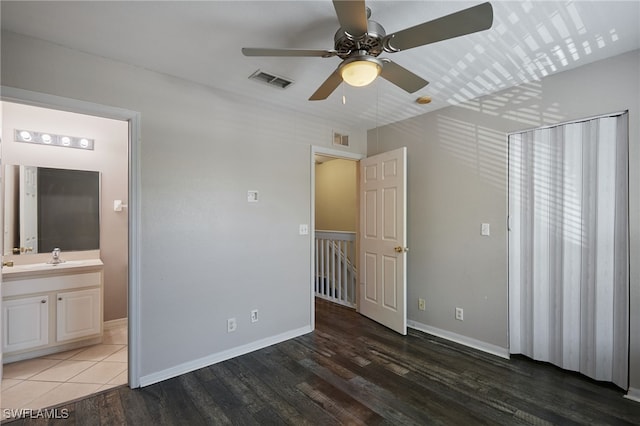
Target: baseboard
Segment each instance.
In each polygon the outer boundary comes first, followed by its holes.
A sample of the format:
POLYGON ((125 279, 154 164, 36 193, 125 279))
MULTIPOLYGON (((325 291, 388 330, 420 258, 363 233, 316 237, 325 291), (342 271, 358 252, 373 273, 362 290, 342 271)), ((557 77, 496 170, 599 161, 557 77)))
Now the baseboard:
POLYGON ((244 345, 224 351, 191 361, 154 373, 140 377, 139 384, 143 387, 165 380, 211 365, 273 345, 312 332, 312 328, 309 325, 301 328, 290 331, 263 339, 244 345))
POLYGON ((640 389, 636 388, 632 388, 630 387, 626 395, 624 395, 625 398, 638 402, 640 402, 640 389))
POLYGON ((113 320, 103 322, 103 330, 107 330, 119 327, 127 327, 128 325, 128 319, 126 316, 125 318, 121 318, 113 320))
POLYGON ((509 359, 510 357, 508 349, 495 345, 491 344, 462 335, 423 324, 412 320, 408 320, 408 327, 451 341, 491 354, 502 358, 509 359))

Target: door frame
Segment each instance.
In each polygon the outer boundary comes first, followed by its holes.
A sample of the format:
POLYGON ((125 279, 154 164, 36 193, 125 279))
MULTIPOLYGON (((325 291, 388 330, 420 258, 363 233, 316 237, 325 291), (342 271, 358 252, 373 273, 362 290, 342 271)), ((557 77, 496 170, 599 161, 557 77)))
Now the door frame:
POLYGON ((141 114, 135 111, 114 107, 68 98, 10 87, 0 86, 0 100, 15 103, 95 116, 128 122, 129 126, 128 157, 128 189, 129 193, 128 212, 129 231, 128 240, 128 351, 128 383, 130 388, 136 388, 140 387, 140 282, 140 264, 141 184, 140 150, 141 128, 141 114))
MULTIPOLYGON (((359 162, 362 159, 366 158, 365 154, 354 153, 326 147, 314 146, 312 144, 310 155, 310 176, 311 186, 310 191, 311 195, 310 206, 310 251, 311 255, 310 260, 310 291, 311 295, 310 300, 310 320, 311 330, 315 330, 315 290, 314 292, 315 272, 315 206, 316 202, 315 185, 316 181, 315 172, 315 155, 320 155, 359 162)), ((358 240, 357 236, 359 232, 356 228, 356 254, 358 251, 358 240)), ((358 286, 356 286, 356 295, 358 292, 358 286)), ((358 210, 359 208, 359 197, 358 199, 358 210)), ((358 181, 358 175, 355 180, 358 181)))

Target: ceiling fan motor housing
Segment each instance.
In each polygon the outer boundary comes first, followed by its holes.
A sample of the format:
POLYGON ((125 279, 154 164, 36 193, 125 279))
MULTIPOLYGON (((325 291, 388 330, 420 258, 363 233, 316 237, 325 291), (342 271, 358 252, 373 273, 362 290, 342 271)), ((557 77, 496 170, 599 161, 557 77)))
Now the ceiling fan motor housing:
POLYGON ((338 56, 343 59, 349 58, 355 52, 360 52, 364 51, 369 55, 376 57, 384 51, 383 41, 386 35, 384 28, 377 22, 370 20, 368 22, 368 29, 365 34, 358 36, 353 36, 341 28, 337 31, 334 37, 334 45, 338 56))

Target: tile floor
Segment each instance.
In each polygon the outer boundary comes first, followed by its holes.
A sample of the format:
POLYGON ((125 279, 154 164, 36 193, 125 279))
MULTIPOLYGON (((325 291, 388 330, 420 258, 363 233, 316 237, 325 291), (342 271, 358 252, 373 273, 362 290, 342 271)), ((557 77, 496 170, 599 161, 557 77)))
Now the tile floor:
POLYGON ((8 409, 28 408, 36 410, 79 398, 84 396, 127 383, 127 326, 123 325, 104 330, 103 342, 100 344, 4 365, 1 386, 0 406, 2 414, 0 418, 4 419, 8 409))

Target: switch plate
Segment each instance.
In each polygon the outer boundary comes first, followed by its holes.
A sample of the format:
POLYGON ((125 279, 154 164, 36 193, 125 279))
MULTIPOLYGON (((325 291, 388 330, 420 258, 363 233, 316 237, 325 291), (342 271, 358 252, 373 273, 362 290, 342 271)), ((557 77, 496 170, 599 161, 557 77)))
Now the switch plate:
POLYGON ((254 190, 249 190, 247 193, 247 201, 250 202, 258 202, 258 191, 254 190))
POLYGON ((251 313, 250 318, 252 323, 258 322, 259 318, 258 315, 258 311, 259 310, 255 309, 251 311, 251 313))
POLYGON ((418 302, 419 308, 419 310, 424 311, 426 310, 426 303, 425 299, 419 298, 418 302))
POLYGON ((490 224, 488 223, 482 223, 481 226, 481 235, 484 236, 490 236, 490 224))
POLYGON ((117 212, 121 212, 126 205, 123 204, 122 200, 114 200, 114 211, 117 212))
POLYGON ((299 227, 299 234, 302 235, 308 235, 309 233, 309 226, 306 224, 300 224, 299 227))
POLYGON ((230 333, 236 331, 237 327, 237 323, 235 318, 229 318, 227 321, 227 332, 230 333))
POLYGON ((464 318, 463 308, 456 307, 455 310, 455 319, 463 322, 464 318))

